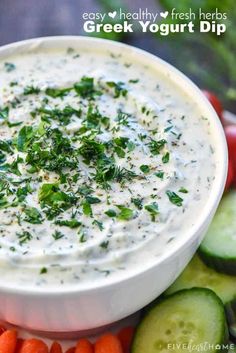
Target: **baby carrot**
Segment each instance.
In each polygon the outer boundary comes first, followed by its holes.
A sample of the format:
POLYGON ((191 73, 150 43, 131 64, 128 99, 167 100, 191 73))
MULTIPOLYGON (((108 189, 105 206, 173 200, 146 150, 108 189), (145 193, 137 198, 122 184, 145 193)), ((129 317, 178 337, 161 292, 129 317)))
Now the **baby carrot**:
POLYGON ((21 338, 18 338, 17 341, 15 352, 15 353, 19 353, 21 349, 24 342, 25 341, 21 338))
POLYGON ((57 342, 53 342, 50 349, 50 353, 62 353, 62 349, 61 345, 57 342))
POLYGON ((2 333, 6 331, 6 330, 2 325, 0 328, 0 335, 2 335, 2 333))
POLYGON ((77 347, 72 347, 68 349, 65 353, 75 353, 75 348, 77 347))
POLYGON ((0 337, 0 353, 14 353, 15 351, 17 340, 17 332, 14 330, 8 330, 4 332, 3 332, 0 337))
POLYGON ((122 329, 121 329, 117 335, 122 345, 124 353, 129 353, 130 351, 131 345, 133 338, 135 329, 133 328, 135 327, 126 327, 122 329))
POLYGON ((95 345, 95 353, 123 353, 123 350, 120 341, 115 335, 108 333, 99 338, 96 342, 95 345))
POLYGON ((36 339, 32 338, 34 339, 29 339, 25 340, 19 352, 20 353, 49 353, 49 351, 47 346, 42 340, 36 339))
POLYGON ((93 345, 86 339, 80 339, 77 344, 76 347, 75 353, 92 353, 94 352, 93 347, 93 345))

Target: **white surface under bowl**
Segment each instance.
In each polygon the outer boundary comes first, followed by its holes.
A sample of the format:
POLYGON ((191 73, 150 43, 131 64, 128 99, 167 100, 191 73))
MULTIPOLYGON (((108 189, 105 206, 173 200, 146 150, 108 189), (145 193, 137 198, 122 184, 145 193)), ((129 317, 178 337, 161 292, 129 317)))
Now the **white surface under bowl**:
POLYGON ((151 266, 143 264, 143 269, 131 273, 127 271, 121 278, 96 285, 87 287, 75 287, 57 290, 37 288, 30 290, 22 288, 11 288, 0 286, 0 319, 25 328, 41 332, 52 332, 63 333, 67 336, 79 331, 85 332, 106 326, 130 315, 149 303, 164 291, 177 277, 189 261, 200 243, 211 221, 222 195, 226 178, 227 164, 227 149, 223 130, 216 113, 198 88, 186 77, 173 67, 162 60, 144 51, 116 42, 90 38, 69 36, 67 37, 53 37, 33 39, 8 45, 0 48, 0 59, 10 55, 40 48, 65 48, 72 47, 81 51, 89 47, 109 49, 116 54, 121 52, 131 59, 138 59, 144 64, 157 68, 163 74, 170 77, 198 106, 202 115, 207 116, 211 123, 217 155, 217 169, 214 182, 208 199, 195 225, 186 236, 178 240, 171 249, 155 260, 151 266))

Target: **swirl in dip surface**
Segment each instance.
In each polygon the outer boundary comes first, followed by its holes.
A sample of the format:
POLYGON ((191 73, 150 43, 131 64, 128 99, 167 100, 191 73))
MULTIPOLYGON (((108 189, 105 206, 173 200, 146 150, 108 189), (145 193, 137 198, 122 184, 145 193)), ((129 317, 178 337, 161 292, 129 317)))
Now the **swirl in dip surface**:
POLYGON ((0 282, 14 286, 62 287, 90 283, 117 276, 147 263, 160 256, 180 237, 184 237, 195 223, 209 195, 214 178, 216 166, 210 122, 199 111, 197 105, 167 77, 139 62, 130 62, 128 58, 108 52, 78 51, 69 47, 68 50, 37 50, 4 59, 0 64, 0 282))

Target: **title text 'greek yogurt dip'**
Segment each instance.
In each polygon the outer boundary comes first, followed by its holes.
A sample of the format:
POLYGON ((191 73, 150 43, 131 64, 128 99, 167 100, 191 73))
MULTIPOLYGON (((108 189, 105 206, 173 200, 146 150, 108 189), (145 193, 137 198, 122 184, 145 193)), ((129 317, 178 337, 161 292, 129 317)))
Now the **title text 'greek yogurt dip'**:
POLYGON ((126 272, 138 268, 160 256, 178 239, 185 236, 194 225, 208 198, 214 178, 216 166, 210 122, 199 111, 197 105, 168 79, 139 61, 133 63, 126 57, 108 51, 100 52, 89 50, 83 52, 69 47, 68 50, 37 50, 9 57, 0 62, 0 283, 10 286, 50 288, 83 285, 121 276, 126 272))

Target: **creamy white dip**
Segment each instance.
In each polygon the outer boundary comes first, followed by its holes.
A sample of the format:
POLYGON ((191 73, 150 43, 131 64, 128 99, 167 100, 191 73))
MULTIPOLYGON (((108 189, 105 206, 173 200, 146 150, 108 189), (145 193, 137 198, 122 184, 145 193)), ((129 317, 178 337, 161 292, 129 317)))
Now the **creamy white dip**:
POLYGON ((0 282, 6 285, 52 287, 71 286, 122 275, 127 270, 131 271, 162 255, 180 237, 185 237, 195 223, 209 195, 216 168, 211 127, 207 118, 202 116, 197 107, 173 82, 140 62, 130 62, 128 57, 117 56, 109 52, 99 53, 91 51, 84 52, 68 49, 68 51, 37 51, 7 58, 0 62, 0 282))

